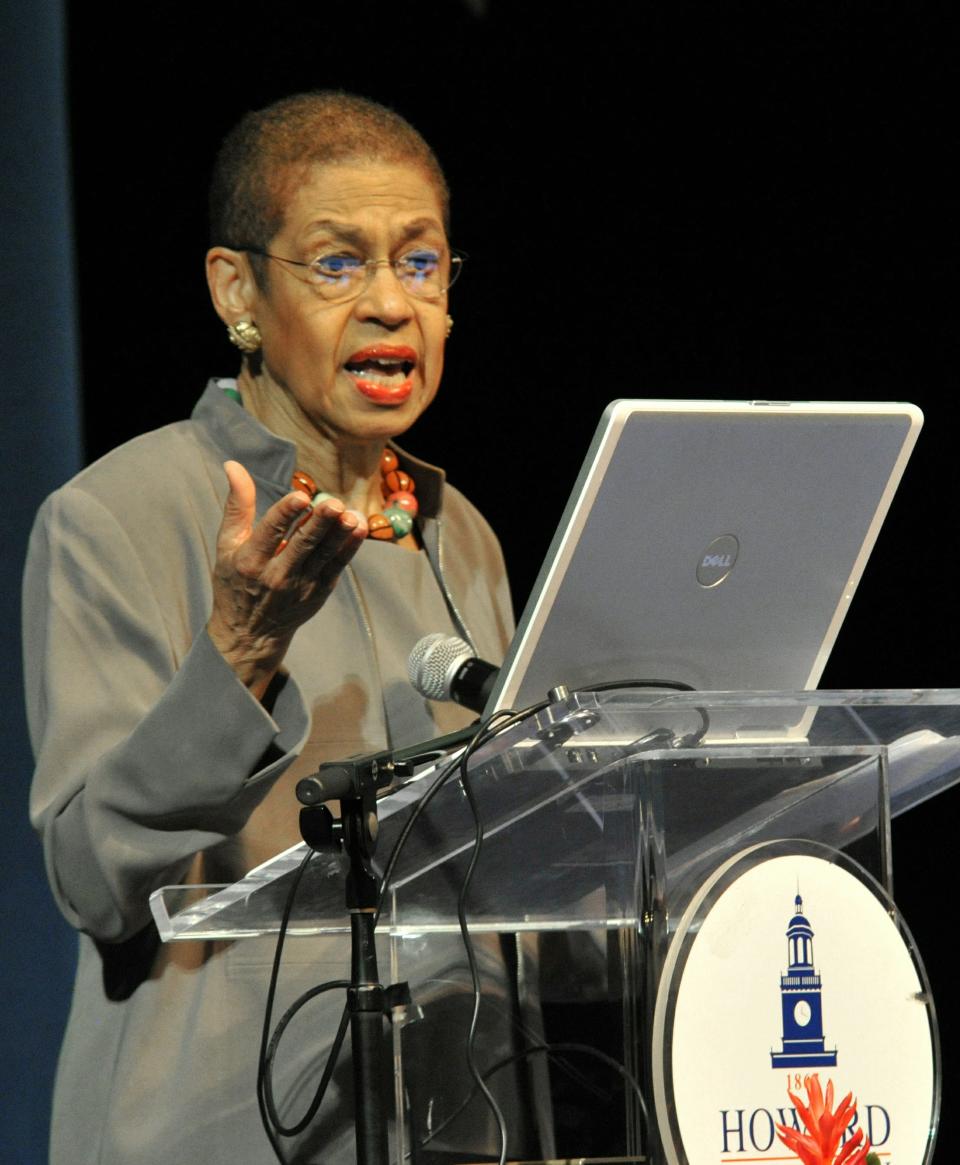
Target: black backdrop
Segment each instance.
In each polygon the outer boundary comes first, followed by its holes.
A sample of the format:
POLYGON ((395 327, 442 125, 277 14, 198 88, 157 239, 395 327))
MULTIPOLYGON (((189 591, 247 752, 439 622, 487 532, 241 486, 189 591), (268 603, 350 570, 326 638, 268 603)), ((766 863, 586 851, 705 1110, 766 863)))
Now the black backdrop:
MULTIPOLYGON (((70 90, 86 444, 91 459, 135 433, 187 415, 208 374, 231 374, 237 363, 206 300, 204 183, 220 136, 243 111, 302 88, 343 87, 386 101, 409 117, 437 149, 453 188, 453 242, 472 256, 450 307, 456 320, 441 397, 405 441, 413 451, 441 463, 490 518, 504 545, 519 606, 531 583, 602 405, 617 396, 911 399, 926 411, 926 428, 823 680, 823 687, 957 686, 953 509, 959 485, 954 446, 956 334, 955 34, 949 4, 915 3, 573 3, 327 3, 323 4, 101 6, 68 7, 70 90)), ((951 965, 938 911, 949 887, 957 793, 898 822, 894 839, 898 897, 924 948, 944 1018, 944 1058, 953 1085, 951 965)), ((956 1127, 947 1091, 946 1143, 956 1127)))

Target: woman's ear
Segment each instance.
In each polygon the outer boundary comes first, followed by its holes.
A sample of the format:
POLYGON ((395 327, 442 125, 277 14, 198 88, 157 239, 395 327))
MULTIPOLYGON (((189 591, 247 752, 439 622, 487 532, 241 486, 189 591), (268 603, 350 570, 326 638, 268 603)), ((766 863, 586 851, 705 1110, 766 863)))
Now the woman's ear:
POLYGON ((206 258, 206 273, 208 286, 213 306, 223 322, 229 326, 241 319, 255 319, 255 309, 258 297, 256 285, 247 256, 242 252, 220 246, 209 249, 206 258))

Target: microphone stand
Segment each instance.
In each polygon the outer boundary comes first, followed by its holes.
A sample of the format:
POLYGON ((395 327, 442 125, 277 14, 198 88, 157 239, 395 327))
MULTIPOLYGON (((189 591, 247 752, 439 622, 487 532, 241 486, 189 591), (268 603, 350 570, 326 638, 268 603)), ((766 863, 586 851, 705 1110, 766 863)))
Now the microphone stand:
POLYGON ((321 765, 317 773, 298 782, 296 794, 303 807, 300 812, 300 831, 305 842, 314 850, 344 850, 349 861, 344 896, 351 923, 351 976, 347 996, 353 1057, 357 1165, 389 1165, 387 1107, 382 1068, 383 1024, 388 994, 379 980, 375 942, 375 926, 379 908, 380 880, 373 867, 379 824, 376 805, 377 790, 391 783, 395 777, 412 775, 416 767, 436 758, 474 735, 475 726, 405 750, 384 751, 321 765), (339 799, 341 816, 338 821, 323 802, 339 799))

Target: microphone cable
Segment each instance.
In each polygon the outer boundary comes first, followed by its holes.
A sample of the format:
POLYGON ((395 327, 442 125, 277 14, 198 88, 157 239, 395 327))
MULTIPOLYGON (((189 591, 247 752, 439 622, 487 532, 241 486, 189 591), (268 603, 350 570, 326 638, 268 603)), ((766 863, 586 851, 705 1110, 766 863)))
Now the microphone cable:
MULTIPOLYGON (((459 755, 442 767, 424 796, 419 799, 398 835, 384 868, 374 926, 378 925, 393 874, 410 834, 427 808, 453 775, 457 772, 474 822, 474 845, 459 891, 457 917, 470 971, 474 1002, 466 1046, 467 1065, 474 1080, 474 1090, 455 1115, 479 1092, 484 1096, 497 1124, 500 1143, 499 1165, 506 1163, 507 1131, 504 1117, 486 1081, 508 1063, 533 1054, 561 1049, 591 1054, 616 1068, 639 1096, 645 1123, 648 1117, 639 1085, 622 1065, 587 1045, 535 1045, 497 1063, 482 1074, 476 1061, 475 1045, 482 991, 476 955, 466 916, 467 896, 482 849, 485 833, 468 770, 468 762, 479 748, 515 725, 539 713, 551 703, 546 698, 518 712, 502 709, 477 726, 477 731, 459 755)), ((327 991, 349 987, 348 980, 333 980, 314 987, 301 995, 282 1016, 271 1036, 270 1031, 283 948, 295 899, 303 876, 315 852, 309 850, 292 880, 285 904, 270 977, 258 1061, 257 1094, 262 1124, 280 1165, 286 1165, 277 1137, 299 1136, 320 1109, 349 1028, 349 1010, 345 1006, 316 1091, 303 1117, 292 1126, 284 1126, 277 1113, 272 1085, 273 1063, 282 1037, 289 1023, 310 1000, 327 991)), ((577 689, 584 692, 597 692, 626 687, 665 688, 684 691, 696 690, 679 681, 653 680, 612 681, 577 689)), ((705 709, 698 708, 703 724, 693 738, 697 742, 706 734, 710 723, 705 709)))
POLYGON ((287 1165, 278 1137, 294 1137, 304 1131, 319 1110, 336 1066, 340 1051, 349 1027, 349 1011, 345 1004, 334 1040, 332 1044, 316 1091, 303 1117, 292 1126, 284 1126, 276 1108, 272 1081, 273 1065, 281 1038, 292 1019, 311 1000, 330 990, 350 988, 350 980, 332 980, 313 987, 301 995, 285 1012, 271 1035, 270 1031, 283 951, 292 911, 301 881, 316 851, 309 849, 294 876, 287 894, 272 964, 258 1056, 257 1095, 259 1113, 266 1136, 280 1165, 287 1165))
MULTIPOLYGON (((287 1165, 278 1138, 298 1136, 315 1117, 323 1101, 349 1029, 349 1009, 345 1005, 315 1093, 303 1117, 292 1125, 285 1126, 277 1112, 272 1081, 274 1062, 280 1041, 289 1024, 305 1005, 322 993, 336 989, 346 989, 350 984, 348 980, 333 980, 311 988, 296 999, 282 1016, 270 1034, 283 951, 296 896, 305 873, 316 851, 309 849, 292 879, 286 898, 271 969, 259 1048, 256 1091, 261 1121, 267 1138, 280 1165, 287 1165)), ((542 701, 520 714, 500 712, 479 727, 461 754, 442 768, 428 791, 415 806, 393 847, 381 880, 381 891, 373 926, 379 922, 389 882, 406 841, 419 818, 440 790, 457 770, 462 758, 469 759, 480 745, 507 728, 547 706, 548 701, 542 701), (492 732, 488 729, 495 720, 507 716, 507 720, 492 732)))

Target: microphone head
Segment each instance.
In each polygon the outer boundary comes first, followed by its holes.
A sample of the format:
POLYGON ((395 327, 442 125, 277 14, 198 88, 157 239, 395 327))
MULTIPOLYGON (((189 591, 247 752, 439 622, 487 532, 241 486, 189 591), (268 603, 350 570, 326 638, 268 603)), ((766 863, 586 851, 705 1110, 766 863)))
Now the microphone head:
POLYGON ((473 657, 473 651, 466 642, 457 636, 446 635, 438 632, 422 637, 413 648, 408 658, 407 671, 412 685, 423 697, 436 700, 451 700, 451 686, 454 676, 465 661, 473 657))

